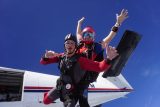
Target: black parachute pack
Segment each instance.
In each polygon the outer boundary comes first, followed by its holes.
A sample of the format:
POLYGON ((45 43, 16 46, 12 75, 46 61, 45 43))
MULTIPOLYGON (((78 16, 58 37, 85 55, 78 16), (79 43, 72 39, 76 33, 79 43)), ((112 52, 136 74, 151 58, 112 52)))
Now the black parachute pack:
POLYGON ((59 58, 60 61, 59 62, 58 67, 61 73, 61 75, 59 79, 57 79, 57 83, 56 87, 59 91, 61 93, 60 96, 60 100, 63 102, 67 102, 65 101, 71 100, 71 99, 73 96, 73 92, 74 92, 73 88, 74 88, 76 84, 75 83, 75 79, 74 77, 75 73, 74 68, 76 64, 78 59, 80 56, 76 54, 71 57, 69 57, 69 58, 64 55, 60 57, 59 58))
POLYGON ((137 33, 133 31, 127 30, 126 30, 117 47, 116 48, 119 54, 116 58, 112 60, 110 64, 111 64, 111 66, 107 71, 103 73, 103 77, 105 78, 107 77, 111 77, 118 76, 120 74, 128 59, 135 49, 141 39, 141 35, 140 35, 137 33))
POLYGON ((63 75, 70 74, 68 75, 72 74, 74 65, 77 63, 77 60, 80 56, 76 54, 75 55, 69 58, 68 59, 65 55, 60 57, 60 59, 59 57, 60 61, 58 65, 58 67, 60 70, 62 75, 65 74, 63 75), (71 71, 72 71, 72 72, 71 73, 71 71))
POLYGON ((61 73, 61 80, 62 80, 67 83, 69 81, 67 80, 72 80, 72 82, 75 86, 81 79, 81 77, 82 79, 85 73, 85 71, 81 68, 79 62, 78 64, 78 59, 84 55, 80 54, 76 54, 74 55, 73 56, 68 58, 65 56, 60 57, 59 59, 60 59, 58 68, 60 69, 61 73), (66 77, 66 76, 72 78, 70 79, 66 79, 62 77, 66 77))
MULTIPOLYGON (((85 54, 82 56, 86 56, 88 59, 92 59, 93 55, 93 52, 96 53, 96 57, 95 57, 94 61, 98 61, 99 62, 103 60, 104 59, 103 56, 103 50, 100 43, 98 43, 94 42, 93 44, 89 45, 88 44, 88 48, 87 46, 88 50, 82 54, 85 54)), ((91 83, 95 81, 96 81, 97 78, 99 74, 98 72, 97 72, 90 71, 86 72, 83 79, 82 78, 82 82, 86 82, 91 83)))

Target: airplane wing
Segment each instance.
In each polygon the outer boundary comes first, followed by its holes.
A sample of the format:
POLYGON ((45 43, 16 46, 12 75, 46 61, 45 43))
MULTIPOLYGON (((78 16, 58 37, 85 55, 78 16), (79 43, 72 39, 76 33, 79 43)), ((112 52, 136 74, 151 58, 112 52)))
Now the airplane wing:
POLYGON ((92 84, 92 87, 89 87, 89 101, 90 105, 94 106, 105 103, 112 100, 116 99, 121 98, 133 91, 133 88, 132 87, 127 81, 121 74, 118 76, 114 77, 110 77, 104 78, 102 77, 103 73, 100 73, 99 77, 98 77, 97 81, 92 84), (94 88, 93 86, 94 84, 94 88))
POLYGON ((111 61, 111 65, 110 69, 105 72, 104 71, 103 77, 107 78, 106 77, 118 76, 121 72, 127 61, 130 56, 131 55, 138 44, 141 38, 140 34, 137 33, 129 30, 126 30, 117 47, 118 48, 116 48, 119 54, 120 55, 111 61))

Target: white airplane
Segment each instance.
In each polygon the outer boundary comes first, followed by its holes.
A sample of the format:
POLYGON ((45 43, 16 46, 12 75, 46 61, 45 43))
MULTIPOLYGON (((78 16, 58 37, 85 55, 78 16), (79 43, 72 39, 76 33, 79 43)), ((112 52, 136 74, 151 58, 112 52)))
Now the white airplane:
MULTIPOLYGON (((10 68, 0 67, 0 107, 12 107, 10 106, 19 107, 61 107, 63 106, 62 102, 59 101, 61 100, 57 100, 51 104, 47 105, 43 105, 43 94, 51 89, 56 87, 56 81, 59 77, 57 76, 45 74, 24 70, 14 69, 10 68)), ((128 59, 131 54, 136 47, 140 39, 140 35, 135 32, 127 30, 121 40, 117 48, 119 55, 118 57, 111 62, 111 67, 108 71, 103 73, 103 72, 99 75, 96 82, 91 83, 88 89, 88 100, 91 107, 96 106, 96 107, 101 106, 101 104, 105 103, 109 101, 123 97, 130 93, 133 89, 131 86, 121 74, 120 74, 128 59)))
MULTIPOLYGON (((44 105, 42 101, 43 101, 43 94, 56 86, 56 81, 58 77, 58 76, 51 75, 35 72, 24 70, 14 69, 10 68, 0 67, 0 94, 0 107, 12 107, 10 106, 19 107, 63 107, 63 104, 59 101, 61 100, 57 100, 51 104, 47 105, 44 105)), ((131 86, 124 78, 120 73, 120 75, 116 77, 112 77, 104 78, 103 79, 102 74, 101 72, 97 80, 97 81, 91 84, 88 89, 88 97, 89 103, 91 107, 102 104, 109 101, 119 98, 124 97, 134 89, 131 86)))

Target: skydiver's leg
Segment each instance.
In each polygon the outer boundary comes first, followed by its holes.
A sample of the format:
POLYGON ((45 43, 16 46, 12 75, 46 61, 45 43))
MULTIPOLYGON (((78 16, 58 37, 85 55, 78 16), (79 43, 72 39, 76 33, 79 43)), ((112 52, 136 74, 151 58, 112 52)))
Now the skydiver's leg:
POLYGON ((85 89, 83 93, 79 95, 79 103, 80 107, 90 107, 88 101, 88 89, 85 89))
POLYGON ((79 99, 79 103, 80 107, 90 107, 88 102, 88 98, 87 98, 83 96, 82 95, 79 99))
POLYGON ((59 90, 58 90, 55 88, 52 89, 48 92, 44 93, 44 97, 43 102, 45 104, 50 104, 51 103, 60 97, 60 95, 59 90))
POLYGON ((66 100, 63 104, 64 104, 64 107, 75 107, 76 103, 75 99, 70 99, 66 100))
POLYGON ((70 102, 69 103, 67 107, 75 107, 76 103, 75 100, 73 100, 70 102))

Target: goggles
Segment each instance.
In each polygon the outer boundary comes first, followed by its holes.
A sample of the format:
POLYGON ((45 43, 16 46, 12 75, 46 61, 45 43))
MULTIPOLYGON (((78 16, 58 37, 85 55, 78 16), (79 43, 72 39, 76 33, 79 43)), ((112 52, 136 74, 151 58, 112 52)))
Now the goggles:
POLYGON ((87 37, 87 36, 91 38, 94 38, 95 34, 93 33, 88 32, 84 32, 83 34, 83 38, 87 37))

